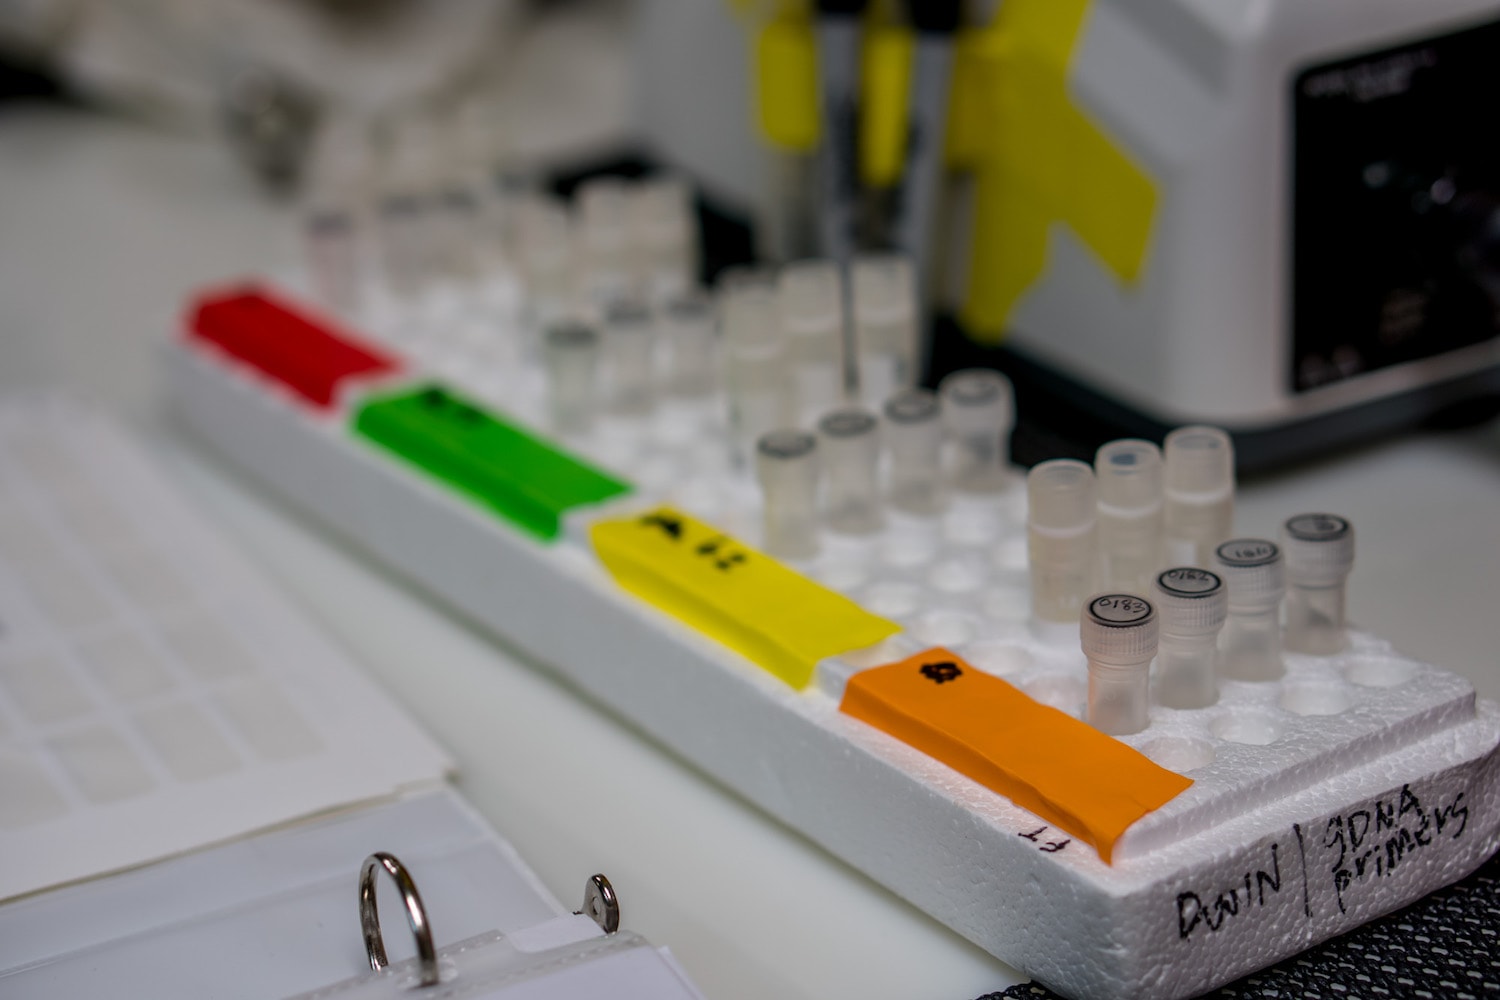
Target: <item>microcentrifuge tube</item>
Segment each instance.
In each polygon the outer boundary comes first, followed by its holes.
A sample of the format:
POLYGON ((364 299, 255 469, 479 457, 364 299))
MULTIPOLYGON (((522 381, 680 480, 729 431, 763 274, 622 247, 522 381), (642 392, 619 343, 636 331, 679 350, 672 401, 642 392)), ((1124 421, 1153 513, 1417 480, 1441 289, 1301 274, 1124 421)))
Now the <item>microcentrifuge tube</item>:
POLYGON ((1135 593, 1148 593, 1154 576, 1162 561, 1163 505, 1162 455, 1159 448, 1148 440, 1122 439, 1105 444, 1096 452, 1095 469, 1098 485, 1098 524, 1102 571, 1101 585, 1106 589, 1135 593))
POLYGON ((841 267, 832 260, 814 259, 789 263, 782 268, 778 280, 778 305, 789 358, 797 384, 802 423, 813 424, 824 413, 838 406, 843 398, 844 379, 842 346, 844 325, 843 282, 841 267))
POLYGON ((733 451, 732 458, 742 469, 747 464, 760 436, 772 430, 797 425, 796 393, 778 315, 774 277, 770 272, 755 267, 729 270, 721 281, 720 324, 733 451))
POLYGON ((386 285, 398 296, 408 296, 421 291, 433 274, 436 262, 436 170, 437 137, 431 121, 420 115, 414 114, 395 120, 389 131, 389 146, 381 181, 382 190, 376 206, 377 230, 386 285))
MULTIPOLYGON (((976 368, 954 372, 944 377, 939 386, 943 417, 951 447, 949 478, 955 490, 962 493, 981 494, 1001 492, 1008 483, 1009 435, 1015 418, 1011 385, 1004 376, 993 370, 976 368)), ((1066 618, 1071 621, 1076 615, 1076 605, 1066 618)))
POLYGON ((572 265, 571 224, 568 210, 559 200, 539 195, 524 197, 516 207, 518 266, 523 294, 523 324, 528 332, 528 356, 534 358, 543 331, 572 314, 572 265))
POLYGON ((941 458, 942 428, 941 411, 937 395, 928 389, 912 388, 901 392, 887 400, 883 409, 885 420, 885 437, 889 459, 887 500, 891 507, 906 513, 923 516, 937 514, 942 507, 941 458))
POLYGON ((870 254, 856 257, 852 263, 850 278, 855 347, 860 396, 867 407, 877 408, 898 391, 915 385, 918 377, 918 325, 917 286, 910 257, 900 254, 870 254))
POLYGON ((678 176, 664 175, 644 179, 638 182, 630 202, 632 255, 638 259, 638 284, 651 303, 662 303, 687 294, 697 282, 698 254, 697 227, 691 188, 686 180, 678 176))
POLYGON ((1222 579, 1215 573, 1195 567, 1176 567, 1158 573, 1153 583, 1152 596, 1160 614, 1160 634, 1156 665, 1156 696, 1161 705, 1178 709, 1206 708, 1217 701, 1217 641, 1228 611, 1228 590, 1222 579))
POLYGON ((1354 530, 1344 517, 1322 513, 1295 515, 1283 524, 1281 538, 1285 557, 1287 586, 1284 641, 1287 648, 1297 652, 1324 655, 1340 652, 1348 642, 1345 620, 1345 584, 1354 559, 1354 530))
POLYGON ((1272 681, 1284 675, 1285 669, 1282 654, 1280 608, 1284 593, 1283 556, 1277 544, 1263 539, 1234 539, 1220 544, 1215 551, 1215 570, 1224 580, 1228 590, 1228 615, 1218 641, 1220 677, 1227 679, 1246 681, 1272 681))
POLYGON ((653 404, 654 382, 654 334, 652 317, 646 307, 631 300, 615 300, 606 307, 603 326, 603 379, 606 389, 605 394, 612 412, 622 415, 639 416, 650 412, 653 404))
POLYGON ((596 410, 600 338, 593 328, 575 322, 560 322, 549 327, 544 334, 543 344, 548 386, 549 406, 553 430, 561 434, 585 433, 592 427, 596 410))
POLYGON ((1034 617, 1041 622, 1069 623, 1077 620, 1084 602, 1095 589, 1097 554, 1097 493, 1095 476, 1088 464, 1068 459, 1056 459, 1034 465, 1027 477, 1028 511, 1028 544, 1034 617))
POLYGON ((1149 721, 1150 693, 1150 664, 1158 648, 1158 614, 1150 601, 1135 595, 1110 593, 1092 597, 1084 603, 1079 614, 1081 648, 1088 661, 1087 722, 1102 732, 1114 735, 1125 735, 1145 730, 1149 721))
POLYGON ((669 392, 680 398, 695 399, 711 395, 717 388, 717 373, 714 316, 710 300, 702 293, 688 293, 668 300, 662 310, 659 322, 661 340, 665 355, 665 384, 669 392))
POLYGON ((1165 563, 1211 567, 1215 548, 1229 536, 1232 530, 1235 481, 1233 445, 1227 433, 1217 428, 1202 426, 1190 426, 1175 429, 1165 438, 1165 563))
POLYGON ((324 302, 345 313, 358 306, 361 278, 359 242, 360 217, 368 179, 369 145, 364 123, 352 120, 333 120, 320 129, 311 162, 304 215, 309 267, 315 291, 324 302))
POLYGON ((630 297, 634 291, 629 253, 629 207, 631 184, 619 176, 600 176, 579 185, 575 201, 579 248, 577 263, 581 302, 587 310, 597 315, 613 300, 630 297))
POLYGON ((852 408, 836 410, 825 415, 818 423, 822 455, 825 521, 831 529, 844 534, 865 534, 879 530, 884 521, 878 483, 880 448, 878 419, 867 411, 852 408))
POLYGON ((818 482, 817 439, 810 433, 793 430, 775 430, 760 436, 756 448, 756 471, 763 495, 764 527, 762 546, 768 553, 779 558, 806 559, 816 555, 818 548, 817 504, 818 482))

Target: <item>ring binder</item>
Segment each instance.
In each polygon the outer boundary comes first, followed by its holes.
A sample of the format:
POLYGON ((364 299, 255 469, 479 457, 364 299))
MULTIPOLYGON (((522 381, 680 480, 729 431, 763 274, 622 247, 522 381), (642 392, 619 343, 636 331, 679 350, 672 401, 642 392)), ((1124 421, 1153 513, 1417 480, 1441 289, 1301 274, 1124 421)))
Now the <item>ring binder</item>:
POLYGON ((586 882, 583 906, 576 914, 587 916, 594 920, 606 934, 613 934, 618 930, 620 922, 620 908, 617 896, 608 878, 601 873, 596 873, 586 882))
POLYGON ((408 925, 415 939, 420 972, 417 984, 422 987, 436 985, 440 982, 439 968, 430 925, 423 903, 414 881, 405 867, 394 855, 386 852, 374 852, 363 861, 359 879, 359 915, 368 960, 373 971, 380 972, 389 965, 380 926, 375 881, 376 870, 383 870, 392 878, 401 894, 408 925))

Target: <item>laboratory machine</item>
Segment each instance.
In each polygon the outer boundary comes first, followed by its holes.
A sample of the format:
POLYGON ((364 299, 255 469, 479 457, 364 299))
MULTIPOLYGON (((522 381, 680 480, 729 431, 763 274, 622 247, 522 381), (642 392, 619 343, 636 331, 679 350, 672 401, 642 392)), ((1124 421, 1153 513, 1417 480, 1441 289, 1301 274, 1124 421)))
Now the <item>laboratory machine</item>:
MULTIPOLYGON (((1156 438, 1180 423, 1210 423, 1231 430, 1242 470, 1260 469, 1433 419, 1455 422, 1492 416, 1500 405, 1500 283, 1496 276, 1500 146, 1482 122, 1500 100, 1500 76, 1490 55, 1500 34, 1500 5, 1490 0, 1274 0, 1268 3, 1119 0, 1009 0, 975 5, 954 39, 937 240, 927 263, 933 308, 950 319, 936 333, 935 374, 976 364, 999 365, 1015 380, 1024 415, 1081 457, 1121 433, 1156 438)), ((817 74, 796 71, 822 57, 821 21, 793 5, 748 5, 764 15, 726 29, 727 8, 696 13, 688 29, 665 2, 645 5, 640 44, 641 130, 665 160, 756 206, 772 253, 790 195, 786 163, 842 139, 799 110, 818 107, 817 74), (717 54, 712 62, 673 43, 689 29, 717 54), (701 82, 696 106, 671 90, 689 69, 701 82)), ((867 190, 922 137, 907 133, 904 80, 915 91, 927 36, 884 21, 871 3, 864 20, 860 175, 867 190)), ((1047 456, 1028 436, 1017 445, 1028 463, 1047 456)))

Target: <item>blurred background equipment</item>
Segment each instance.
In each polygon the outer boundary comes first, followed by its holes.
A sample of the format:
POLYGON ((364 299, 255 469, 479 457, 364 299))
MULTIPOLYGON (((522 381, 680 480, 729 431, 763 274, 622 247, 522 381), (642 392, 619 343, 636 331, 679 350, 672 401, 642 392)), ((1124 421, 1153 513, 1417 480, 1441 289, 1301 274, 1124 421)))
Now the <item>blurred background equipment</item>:
POLYGON ((1471 115, 1500 99, 1500 73, 1486 55, 1500 36, 1500 5, 1491 0, 1282 2, 1216 7, 1181 0, 1024 0, 966 4, 951 41, 928 5, 762 2, 683 10, 667 0, 640 4, 637 108, 646 146, 707 184, 756 206, 761 253, 778 260, 840 249, 814 240, 803 193, 829 150, 856 148, 859 218, 851 224, 856 249, 912 250, 939 321, 927 378, 974 363, 996 364, 1015 379, 1022 416, 1015 449, 1023 462, 1060 450, 1087 458, 1102 441, 1122 433, 1157 438, 1180 422, 1213 422, 1234 432, 1241 469, 1259 469, 1435 418, 1487 418, 1500 404, 1500 348, 1495 271, 1500 145, 1471 115), (823 64, 829 18, 849 20, 860 7, 859 114, 830 117, 823 64), (940 191, 912 190, 935 127, 929 108, 947 47, 952 50, 940 191), (937 233, 929 249, 909 228, 926 197, 936 203, 937 233), (725 30, 733 6, 749 38, 725 30))

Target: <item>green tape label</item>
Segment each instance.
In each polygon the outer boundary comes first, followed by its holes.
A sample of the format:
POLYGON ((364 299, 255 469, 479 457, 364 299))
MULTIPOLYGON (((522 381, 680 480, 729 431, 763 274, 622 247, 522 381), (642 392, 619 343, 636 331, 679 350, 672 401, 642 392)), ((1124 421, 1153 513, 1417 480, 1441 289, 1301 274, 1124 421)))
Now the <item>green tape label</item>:
POLYGON ((570 509, 629 493, 630 485, 604 473, 524 429, 468 401, 447 388, 435 384, 373 399, 360 406, 354 421, 354 433, 395 454, 538 537, 551 541, 559 534, 561 516, 570 509))

